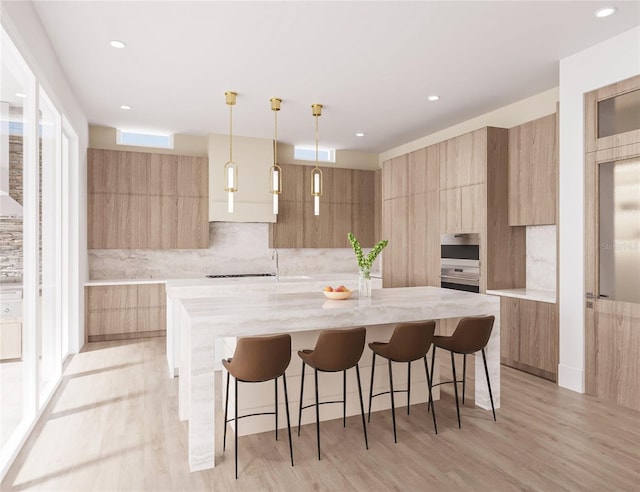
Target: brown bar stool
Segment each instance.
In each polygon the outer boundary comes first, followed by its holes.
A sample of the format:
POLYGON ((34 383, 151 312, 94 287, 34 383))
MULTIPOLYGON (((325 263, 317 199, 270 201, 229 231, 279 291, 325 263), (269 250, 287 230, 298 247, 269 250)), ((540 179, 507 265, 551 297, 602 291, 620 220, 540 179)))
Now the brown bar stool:
POLYGON ((364 327, 350 329, 336 329, 324 330, 320 333, 314 349, 298 351, 298 354, 302 360, 302 370, 298 427, 298 435, 300 435, 300 430, 302 410, 315 405, 302 406, 303 400, 305 365, 308 365, 314 369, 315 379, 315 399, 318 457, 320 461, 320 443, 319 404, 343 403, 343 426, 346 426, 346 371, 355 366, 356 371, 366 449, 368 449, 368 444, 364 414, 364 409, 360 376, 358 363, 364 350, 366 331, 364 327), (323 372, 343 372, 343 401, 318 402, 318 371, 323 372))
POLYGON ((394 442, 397 442, 394 392, 407 392, 407 414, 410 414, 411 364, 411 362, 423 358, 427 380, 429 408, 434 408, 432 414, 435 433, 437 434, 437 427, 432 395, 432 380, 429 372, 426 355, 432 343, 436 324, 434 320, 414 323, 401 323, 396 326, 389 342, 375 342, 369 343, 369 347, 373 352, 368 417, 370 423, 372 398, 381 395, 390 394, 391 402, 394 437, 394 442), (375 362, 376 355, 386 358, 388 362, 390 385, 390 391, 373 394, 375 362), (392 362, 407 362, 408 385, 406 390, 394 390, 392 372, 392 362))
POLYGON ((238 419, 260 415, 275 415, 275 427, 276 441, 278 437, 278 389, 277 378, 282 376, 284 389, 285 403, 291 462, 293 467, 293 457, 287 388, 285 371, 290 363, 291 355, 291 336, 286 334, 263 337, 247 337, 239 339, 233 356, 229 359, 223 359, 222 363, 227 370, 227 382, 225 403, 223 452, 226 448, 227 423, 234 420, 235 424, 235 477, 238 478, 238 419), (252 383, 264 382, 274 380, 275 384, 275 411, 238 416, 238 381, 252 383), (235 382, 235 415, 234 419, 228 419, 229 375, 233 375, 235 382))
POLYGON ((496 417, 490 381, 485 352, 485 348, 489 340, 495 319, 494 315, 482 317, 467 317, 460 320, 454 332, 451 336, 434 336, 433 342, 434 348, 432 355, 431 371, 433 375, 436 348, 439 348, 450 351, 453 377, 453 381, 437 383, 435 386, 442 384, 453 383, 456 401, 456 406, 459 428, 461 428, 457 383, 463 382, 463 405, 466 382, 466 356, 481 351, 483 359, 487 384, 492 407, 493 417, 495 422, 496 417), (454 354, 463 354, 463 381, 457 380, 456 374, 454 354))

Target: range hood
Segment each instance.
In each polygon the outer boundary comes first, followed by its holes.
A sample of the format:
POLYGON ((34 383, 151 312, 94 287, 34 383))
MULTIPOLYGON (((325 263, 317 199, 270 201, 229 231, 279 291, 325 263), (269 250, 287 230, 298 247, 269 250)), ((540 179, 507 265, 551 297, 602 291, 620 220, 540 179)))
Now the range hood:
POLYGON ((0 101, 0 216, 5 217, 21 217, 23 214, 22 206, 9 195, 9 156, 10 152, 9 145, 9 103, 4 101, 0 101))

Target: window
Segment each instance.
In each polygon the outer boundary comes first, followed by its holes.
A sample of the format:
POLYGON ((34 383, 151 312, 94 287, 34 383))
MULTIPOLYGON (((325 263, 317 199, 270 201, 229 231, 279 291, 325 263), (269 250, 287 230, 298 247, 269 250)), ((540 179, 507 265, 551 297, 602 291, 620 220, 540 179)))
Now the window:
POLYGON ((172 134, 158 134, 134 132, 125 131, 118 129, 117 132, 116 143, 119 145, 138 146, 160 148, 173 149, 174 147, 172 134))
MULTIPOLYGON (((297 145, 294 149, 294 158, 297 160, 316 161, 316 153, 315 148, 297 147, 297 145)), ((335 149, 318 149, 318 161, 323 162, 335 162, 335 149)))

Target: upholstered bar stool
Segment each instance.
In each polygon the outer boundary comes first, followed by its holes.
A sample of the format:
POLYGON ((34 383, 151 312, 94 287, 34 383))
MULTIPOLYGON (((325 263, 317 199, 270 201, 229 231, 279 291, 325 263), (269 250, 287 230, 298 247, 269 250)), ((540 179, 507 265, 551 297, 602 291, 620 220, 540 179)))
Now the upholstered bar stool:
POLYGON ((226 448, 227 425, 232 419, 235 423, 235 478, 238 479, 238 420, 247 417, 261 415, 275 415, 275 436, 278 440, 278 388, 277 379, 282 375, 285 399, 285 405, 291 461, 293 467, 293 458, 288 397, 285 371, 290 363, 291 355, 291 336, 286 334, 263 337, 247 337, 239 339, 232 359, 222 359, 222 364, 227 370, 227 382, 225 402, 223 452, 226 448), (238 416, 238 382, 256 383, 274 380, 275 386, 275 411, 238 416), (231 374, 234 378, 235 404, 235 417, 227 421, 229 392, 229 378, 231 374))
POLYGON ((483 359, 486 379, 491 402, 494 421, 496 417, 489 375, 486 358, 485 349, 490 337, 495 320, 495 316, 486 316, 484 317, 467 317, 460 320, 454 332, 451 336, 434 336, 433 342, 434 346, 432 357, 431 372, 433 373, 435 362, 435 356, 436 348, 441 348, 450 352, 451 358, 453 381, 437 383, 436 385, 442 384, 453 383, 456 401, 456 408, 459 428, 461 428, 460 414, 458 396, 458 383, 462 382, 463 386, 463 405, 466 382, 466 356, 481 351, 483 359), (463 377, 462 381, 457 380, 456 373, 454 354, 463 354, 463 377))
POLYGON ((423 359, 427 380, 429 408, 433 409, 432 414, 435 433, 437 434, 437 427, 432 395, 432 381, 428 366, 426 355, 432 343, 436 324, 434 320, 415 323, 401 323, 396 326, 389 342, 373 342, 368 344, 373 353, 369 399, 368 420, 370 422, 372 398, 386 394, 390 394, 394 437, 394 443, 397 441, 394 392, 407 392, 407 414, 410 414, 411 366, 412 361, 423 359), (373 389, 376 355, 386 358, 388 363, 390 390, 373 395, 373 389), (407 390, 395 390, 393 385, 392 362, 407 363, 407 390))
POLYGON ((320 447, 320 428, 319 405, 323 404, 338 403, 343 403, 343 426, 346 426, 346 371, 355 367, 357 379, 365 444, 367 450, 368 443, 364 413, 361 382, 358 363, 364 350, 366 331, 364 327, 351 329, 333 329, 320 331, 314 350, 299 350, 298 354, 302 360, 302 367, 298 429, 298 435, 300 435, 300 430, 302 410, 314 406, 316 410, 316 423, 318 459, 321 460, 320 447), (319 402, 318 393, 318 372, 343 372, 343 401, 333 401, 319 402), (305 370, 306 364, 314 369, 315 383, 315 404, 303 406, 303 399, 305 370))

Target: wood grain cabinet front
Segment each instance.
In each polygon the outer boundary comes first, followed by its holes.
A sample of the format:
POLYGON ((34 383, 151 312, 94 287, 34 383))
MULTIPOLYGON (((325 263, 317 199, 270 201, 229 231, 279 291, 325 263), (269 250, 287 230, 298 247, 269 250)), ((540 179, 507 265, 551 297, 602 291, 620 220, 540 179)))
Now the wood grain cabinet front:
POLYGON ((166 296, 164 283, 151 284, 89 286, 85 287, 86 310, 85 321, 85 326, 89 342, 157 336, 163 336, 166 332, 166 296))
POLYGON ((556 203, 558 168, 558 155, 556 113, 509 129, 509 226, 556 224, 556 203))
POLYGON ((501 297, 501 363, 556 382, 557 378, 557 373, 559 345, 558 309, 556 304, 505 297, 501 297))
POLYGON ((208 203, 208 161, 206 157, 183 156, 95 149, 88 149, 88 244, 90 249, 180 249, 207 248, 209 244, 208 203))

